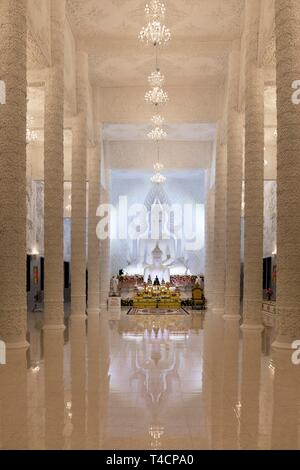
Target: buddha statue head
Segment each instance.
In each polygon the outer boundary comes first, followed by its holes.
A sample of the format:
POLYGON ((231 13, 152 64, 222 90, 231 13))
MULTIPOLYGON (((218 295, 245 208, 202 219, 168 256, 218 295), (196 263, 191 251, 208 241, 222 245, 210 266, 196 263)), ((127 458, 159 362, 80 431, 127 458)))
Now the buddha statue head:
POLYGON ((158 241, 156 245, 156 246, 152 252, 153 265, 157 266, 157 267, 161 266, 162 262, 162 257, 163 253, 159 247, 158 241))

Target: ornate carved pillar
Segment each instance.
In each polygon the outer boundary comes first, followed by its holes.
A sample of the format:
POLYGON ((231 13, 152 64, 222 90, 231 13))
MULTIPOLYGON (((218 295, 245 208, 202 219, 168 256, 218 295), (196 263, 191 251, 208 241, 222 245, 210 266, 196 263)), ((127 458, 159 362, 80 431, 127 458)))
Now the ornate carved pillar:
POLYGON ((277 290, 277 307, 279 315, 278 335, 274 346, 281 348, 290 348, 293 339, 300 339, 300 197, 299 177, 300 173, 300 106, 293 103, 291 97, 293 91, 292 86, 293 81, 300 79, 300 2, 296 0, 275 0, 275 21, 277 80, 277 114, 278 126, 277 149, 277 183, 278 187, 277 202, 278 219, 277 232, 277 263, 278 267, 277 290))
MULTIPOLYGON (((108 236, 105 240, 101 240, 100 245, 100 293, 101 311, 107 311, 107 301, 109 293, 110 285, 110 241, 108 236)), ((101 204, 109 204, 109 193, 108 189, 101 188, 101 192, 100 197, 101 204)))
POLYGON ((2 0, 0 4, 0 79, 6 83, 6 104, 0 104, 0 248, 0 340, 5 341, 10 347, 26 347, 26 315, 27 311, 26 300, 26 94, 27 90, 26 73, 26 1, 2 0))
POLYGON ((240 54, 240 42, 234 42, 229 61, 229 71, 228 84, 229 82, 227 137, 227 190, 226 213, 226 273, 225 296, 225 314, 227 318, 238 317, 240 310, 240 277, 241 255, 241 210, 242 188, 242 171, 243 167, 242 146, 243 117, 238 108, 238 101, 240 54))
POLYGON ((245 93, 245 241, 244 264, 244 283, 243 328, 262 327, 262 285, 263 263, 263 240, 264 208, 264 77, 263 70, 257 66, 258 43, 261 5, 261 0, 247 0, 246 5, 246 63, 245 78, 246 82, 245 93))
POLYGON ((100 310, 100 265, 100 242, 97 236, 96 231, 98 221, 98 217, 96 215, 97 209, 100 203, 100 166, 101 150, 100 129, 97 128, 97 123, 95 123, 95 144, 94 148, 90 149, 88 163, 89 195, 89 200, 88 204, 89 210, 88 233, 88 314, 99 314, 100 310))
POLYGON ((86 308, 86 186, 87 164, 87 111, 88 89, 88 55, 83 52, 77 52, 77 107, 78 113, 74 120, 73 129, 72 175, 72 207, 71 256, 71 312, 72 316, 85 316, 86 308))
POLYGON ((262 333, 263 329, 262 322, 263 235, 264 215, 264 74, 262 69, 258 67, 259 29, 260 22, 261 0, 246 0, 246 14, 245 32, 246 36, 245 95, 245 222, 244 251, 244 285, 243 318, 242 373, 242 438, 244 438, 244 429, 251 424, 251 432, 252 438, 250 442, 246 438, 244 447, 256 448, 258 444, 259 406, 259 381, 261 365, 262 333))
POLYGON ((205 296, 207 300, 208 306, 210 306, 212 302, 213 298, 213 277, 214 255, 213 251, 214 247, 214 208, 215 206, 214 201, 215 199, 214 188, 210 188, 207 193, 206 207, 205 211, 206 227, 205 233, 206 243, 206 250, 205 273, 205 296))
POLYGON ((44 212, 45 268, 45 303, 44 324, 45 328, 63 327, 64 323, 64 226, 63 218, 64 214, 64 39, 65 17, 65 0, 51 0, 51 35, 52 63, 50 69, 45 91, 45 114, 44 137, 44 179, 45 189, 44 212))
POLYGON ((222 315, 224 314, 225 298, 225 285, 226 263, 226 200, 227 178, 227 147, 224 142, 223 133, 223 125, 220 123, 217 147, 216 166, 215 191, 214 229, 214 263, 213 288, 214 292, 213 299, 213 312, 222 315))

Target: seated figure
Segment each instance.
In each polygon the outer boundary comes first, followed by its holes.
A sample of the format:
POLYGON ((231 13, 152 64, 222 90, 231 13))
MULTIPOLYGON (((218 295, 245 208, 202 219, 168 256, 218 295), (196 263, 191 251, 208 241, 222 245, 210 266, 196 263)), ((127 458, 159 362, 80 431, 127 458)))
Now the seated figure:
POLYGON ((149 277, 150 275, 151 279, 158 279, 159 283, 154 285, 160 285, 163 279, 168 282, 170 281, 170 272, 168 267, 163 264, 162 260, 162 256, 163 254, 159 247, 158 242, 155 248, 152 252, 152 264, 147 266, 145 269, 144 274, 144 278, 146 281, 149 277))

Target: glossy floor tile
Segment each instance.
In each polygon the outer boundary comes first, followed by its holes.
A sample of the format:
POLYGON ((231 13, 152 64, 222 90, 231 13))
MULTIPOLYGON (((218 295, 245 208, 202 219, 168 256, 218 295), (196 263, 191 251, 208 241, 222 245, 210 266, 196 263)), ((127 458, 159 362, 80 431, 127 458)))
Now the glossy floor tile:
POLYGON ((30 336, 30 350, 8 350, 6 366, 0 366, 0 448, 5 449, 227 449, 299 449, 299 366, 293 366, 288 352, 278 352, 272 357, 261 354, 261 334, 254 332, 242 335, 238 322, 214 317, 211 313, 174 316, 128 316, 124 310, 120 321, 107 321, 107 314, 101 314, 100 319, 91 317, 87 322, 80 320, 67 321, 67 330, 42 331, 42 313, 29 314, 30 336))

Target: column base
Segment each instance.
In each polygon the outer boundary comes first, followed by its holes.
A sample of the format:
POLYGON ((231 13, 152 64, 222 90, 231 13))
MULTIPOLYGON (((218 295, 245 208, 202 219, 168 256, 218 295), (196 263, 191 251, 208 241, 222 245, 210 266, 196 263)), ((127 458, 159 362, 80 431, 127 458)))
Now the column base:
POLYGON ((239 314, 224 314, 222 318, 225 320, 236 321, 240 321, 241 317, 239 314))
POLYGON ((293 351, 296 349, 292 348, 293 340, 289 341, 288 341, 285 339, 279 337, 279 338, 274 341, 271 346, 273 348, 271 349, 280 350, 289 350, 293 351))
POLYGON ((100 308, 89 308, 87 309, 87 313, 88 317, 90 315, 95 315, 95 316, 100 314, 100 308))
POLYGON ((72 314, 70 315, 70 319, 71 323, 73 321, 83 321, 87 319, 87 315, 85 313, 83 314, 72 314))
POLYGON ((211 310, 211 311, 213 315, 217 315, 221 317, 225 316, 224 315, 224 308, 214 308, 214 306, 211 310))
POLYGON ((244 332, 263 332, 264 330, 264 326, 260 324, 251 324, 243 323, 241 326, 241 330, 244 332))
POLYGON ((25 339, 23 342, 23 340, 19 342, 4 343, 7 350, 16 349, 18 350, 25 349, 27 350, 30 346, 30 345, 25 339))
POLYGON ((61 330, 65 330, 65 328, 66 328, 64 324, 48 324, 50 325, 45 324, 42 329, 44 330, 42 331, 50 331, 61 330))

